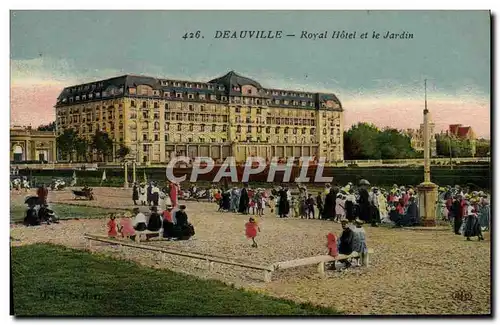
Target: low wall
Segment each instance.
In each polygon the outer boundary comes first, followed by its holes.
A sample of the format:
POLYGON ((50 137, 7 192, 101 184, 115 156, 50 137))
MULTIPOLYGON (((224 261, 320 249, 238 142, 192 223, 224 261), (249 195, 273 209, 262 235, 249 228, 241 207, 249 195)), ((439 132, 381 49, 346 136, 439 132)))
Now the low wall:
MULTIPOLYGON (((343 185, 349 182, 357 183, 361 179, 368 179, 373 185, 388 186, 395 184, 404 184, 415 185, 423 182, 423 167, 325 167, 321 176, 333 177, 333 183, 343 185)), ((490 190, 492 181, 490 165, 479 165, 477 166, 456 166, 452 169, 449 167, 431 166, 431 180, 440 186, 449 185, 467 185, 490 190)), ((78 185, 99 186, 123 186, 124 180, 124 169, 106 169, 106 182, 101 182, 103 171, 76 171, 78 185)), ((53 178, 64 178, 69 182, 73 174, 72 170, 20 170, 19 175, 29 176, 38 183, 50 183, 53 178)), ((140 183, 144 178, 145 173, 147 180, 157 181, 162 184, 166 181, 166 169, 162 168, 136 168, 136 180, 140 183)), ((256 175, 250 175, 249 182, 267 183, 268 169, 256 175)), ((212 182, 219 168, 216 166, 212 171, 198 177, 198 182, 212 182)), ((174 176, 186 175, 188 182, 191 174, 191 168, 174 168, 174 176)), ((310 166, 307 174, 311 182, 314 181, 316 169, 310 166)), ((300 175, 300 167, 295 167, 292 171, 290 180, 293 180, 300 175)), ((277 172, 273 181, 278 183, 283 181, 284 172, 277 172)), ((128 177, 130 184, 132 181, 132 170, 129 169, 128 177)), ((238 176, 241 181, 242 169, 238 169, 238 176)))

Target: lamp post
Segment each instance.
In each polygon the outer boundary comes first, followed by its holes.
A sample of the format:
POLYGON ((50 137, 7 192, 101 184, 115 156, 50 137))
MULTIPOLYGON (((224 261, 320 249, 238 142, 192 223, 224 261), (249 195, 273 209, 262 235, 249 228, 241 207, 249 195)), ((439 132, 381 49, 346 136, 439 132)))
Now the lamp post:
POLYGON ((423 227, 432 227, 436 226, 436 214, 437 192, 437 185, 431 182, 430 169, 430 145, 429 122, 429 111, 427 108, 427 103, 426 80, 424 81, 425 93, 425 107, 423 112, 424 122, 424 181, 418 186, 419 204, 419 212, 423 227))

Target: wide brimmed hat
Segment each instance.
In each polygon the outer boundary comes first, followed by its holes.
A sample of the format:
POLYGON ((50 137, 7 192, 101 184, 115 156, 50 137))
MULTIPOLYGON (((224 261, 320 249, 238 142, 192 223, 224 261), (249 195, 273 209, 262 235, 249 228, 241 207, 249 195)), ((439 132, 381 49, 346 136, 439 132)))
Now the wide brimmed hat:
POLYGON ((362 179, 359 181, 359 185, 365 185, 369 186, 370 185, 369 181, 366 180, 366 179, 362 179))
POLYGON ((360 225, 364 223, 363 221, 357 218, 354 222, 356 224, 360 225))

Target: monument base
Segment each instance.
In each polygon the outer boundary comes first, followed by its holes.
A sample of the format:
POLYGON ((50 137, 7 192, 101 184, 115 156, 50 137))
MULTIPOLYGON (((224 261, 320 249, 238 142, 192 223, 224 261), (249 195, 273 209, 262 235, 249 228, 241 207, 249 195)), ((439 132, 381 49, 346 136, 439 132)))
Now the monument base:
POLYGON ((431 182, 423 182, 417 187, 419 198, 419 213, 422 227, 436 227, 436 205, 438 197, 438 186, 431 182))

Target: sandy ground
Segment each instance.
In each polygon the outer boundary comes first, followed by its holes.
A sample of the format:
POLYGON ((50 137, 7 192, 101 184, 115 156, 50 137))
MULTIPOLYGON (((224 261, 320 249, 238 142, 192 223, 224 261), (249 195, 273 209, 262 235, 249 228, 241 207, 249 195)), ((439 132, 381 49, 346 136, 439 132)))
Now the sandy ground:
MULTIPOLYGON (((263 283, 263 272, 216 264, 211 272, 207 271, 205 262, 179 257, 169 257, 164 261, 155 253, 125 247, 120 249, 106 244, 92 243, 92 251, 111 254, 116 257, 132 259, 146 265, 169 269, 206 278, 216 279, 242 287, 280 297, 332 307, 349 314, 490 314, 490 233, 485 233, 485 241, 469 241, 448 231, 422 231, 365 227, 369 247, 375 251, 369 268, 354 268, 342 272, 328 271, 325 279, 320 278, 315 266, 298 268, 275 272, 271 283, 263 283), (457 290, 470 293, 471 300, 462 301, 452 296, 457 290)), ((340 225, 332 222, 316 220, 280 219, 269 214, 260 220, 262 230, 257 239, 260 248, 251 248, 251 242, 244 237, 244 223, 248 220, 244 216, 231 213, 217 213, 216 205, 203 202, 186 202, 189 219, 197 233, 190 241, 166 242, 149 242, 153 245, 231 258, 266 265, 276 262, 326 253, 326 234, 331 231, 340 234, 340 225)), ((105 219, 64 221, 55 225, 28 228, 16 225, 11 226, 12 245, 22 245, 37 242, 51 242, 85 250, 84 233, 106 235, 105 219)), ((97 200, 89 202, 80 201, 76 203, 104 207, 131 208, 131 190, 111 188, 95 188, 97 200)), ((49 202, 74 203, 70 190, 49 193, 49 202)), ((20 202, 28 193, 13 194, 10 201, 20 202)))

